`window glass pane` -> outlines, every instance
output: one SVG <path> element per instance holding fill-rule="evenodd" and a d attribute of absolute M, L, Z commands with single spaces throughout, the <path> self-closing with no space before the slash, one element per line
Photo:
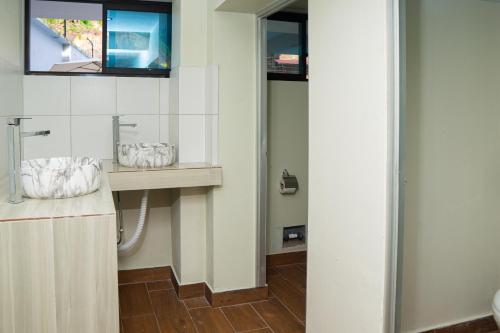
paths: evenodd
<path fill-rule="evenodd" d="M 50 1 L 30 0 L 30 63 L 29 70 L 34 71 L 79 72 L 100 72 L 102 65 L 102 4 L 60 2 L 56 1 Z"/>
<path fill-rule="evenodd" d="M 300 74 L 300 64 L 299 64 L 301 48 L 300 25 L 298 22 L 291 22 L 268 20 L 267 25 L 267 65 L 269 73 Z"/>
<path fill-rule="evenodd" d="M 171 14 L 164 13 L 118 10 L 107 10 L 107 55 L 106 53 L 107 68 L 157 69 L 170 69 L 171 50 L 170 48 L 171 42 Z"/>

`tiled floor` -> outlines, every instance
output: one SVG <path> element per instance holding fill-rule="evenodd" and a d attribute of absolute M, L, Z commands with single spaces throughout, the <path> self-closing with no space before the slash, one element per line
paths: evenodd
<path fill-rule="evenodd" d="M 126 333 L 178 333 L 183 332 L 206 333 L 246 332 L 259 333 L 288 333 L 305 332 L 304 324 L 305 318 L 306 264 L 295 264 L 275 267 L 268 269 L 268 281 L 270 293 L 270 297 L 266 300 L 258 302 L 226 307 L 212 308 L 204 298 L 197 298 L 182 300 L 177 299 L 171 280 L 164 279 L 169 276 L 164 272 L 153 272 L 156 282 L 140 282 L 141 276 L 125 281 L 121 280 L 119 285 L 121 332 Z"/>
<path fill-rule="evenodd" d="M 487 317 L 478 319 L 450 326 L 428 331 L 422 333 L 500 333 L 498 329 L 494 319 L 491 315 Z"/>

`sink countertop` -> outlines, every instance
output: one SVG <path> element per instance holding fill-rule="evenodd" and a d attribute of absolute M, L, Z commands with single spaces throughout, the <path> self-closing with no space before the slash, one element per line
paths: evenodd
<path fill-rule="evenodd" d="M 35 199 L 25 198 L 25 201 L 19 204 L 8 204 L 8 177 L 0 179 L 0 222 L 8 222 L 28 220 L 43 220 L 56 218 L 90 216 L 114 214 L 116 213 L 112 195 L 112 191 L 121 190 L 132 190 L 166 188 L 196 187 L 205 186 L 217 186 L 222 184 L 222 167 L 204 163 L 193 163 L 175 164 L 164 168 L 152 169 L 138 169 L 126 167 L 116 164 L 111 160 L 103 160 L 103 171 L 101 187 L 98 191 L 82 196 L 63 199 Z"/>
<path fill-rule="evenodd" d="M 162 168 L 141 169 L 126 167 L 113 162 L 112 160 L 103 160 L 103 167 L 104 171 L 111 173 L 128 172 L 154 172 L 172 170 L 202 169 L 220 169 L 221 167 L 216 165 L 212 165 L 208 163 L 175 163 L 172 165 Z"/>
<path fill-rule="evenodd" d="M 222 185 L 222 167 L 212 165 L 208 163 L 188 163 L 174 164 L 168 167 L 151 169 L 138 169 L 126 167 L 120 165 L 112 162 L 112 160 L 105 160 L 103 163 L 104 170 L 108 172 L 111 189 L 115 191 L 176 188 L 199 187 L 210 186 L 218 186 Z"/>
<path fill-rule="evenodd" d="M 60 218 L 67 217 L 74 217 L 104 215 L 115 214 L 115 210 L 114 203 L 107 173 L 105 171 L 102 176 L 101 187 L 98 191 L 82 196 L 63 199 L 35 199 L 25 198 L 24 202 L 17 204 L 12 204 L 8 203 L 8 180 L 6 177 L 0 180 L 0 222 L 19 221 L 27 220 Z"/>

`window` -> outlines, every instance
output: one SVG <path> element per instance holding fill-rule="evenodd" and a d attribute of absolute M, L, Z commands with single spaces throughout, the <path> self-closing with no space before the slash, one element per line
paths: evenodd
<path fill-rule="evenodd" d="M 303 14 L 280 12 L 269 17 L 267 23 L 267 65 L 268 79 L 273 80 L 292 80 L 296 81 L 307 80 L 307 15 Z"/>
<path fill-rule="evenodd" d="M 55 1 L 50 0 L 27 0 L 26 13 L 26 36 L 25 73 L 65 74 L 82 74 L 86 73 L 124 75 L 153 75 L 168 76 L 171 66 L 171 48 L 172 30 L 171 4 L 146 1 L 126 2 L 99 0 Z"/>

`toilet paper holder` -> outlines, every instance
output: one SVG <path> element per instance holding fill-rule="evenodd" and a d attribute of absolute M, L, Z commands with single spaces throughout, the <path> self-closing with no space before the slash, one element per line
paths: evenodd
<path fill-rule="evenodd" d="M 282 176 L 280 182 L 280 193 L 283 194 L 295 194 L 298 189 L 298 181 L 296 176 L 294 175 L 290 175 L 287 169 L 283 169 Z"/>

